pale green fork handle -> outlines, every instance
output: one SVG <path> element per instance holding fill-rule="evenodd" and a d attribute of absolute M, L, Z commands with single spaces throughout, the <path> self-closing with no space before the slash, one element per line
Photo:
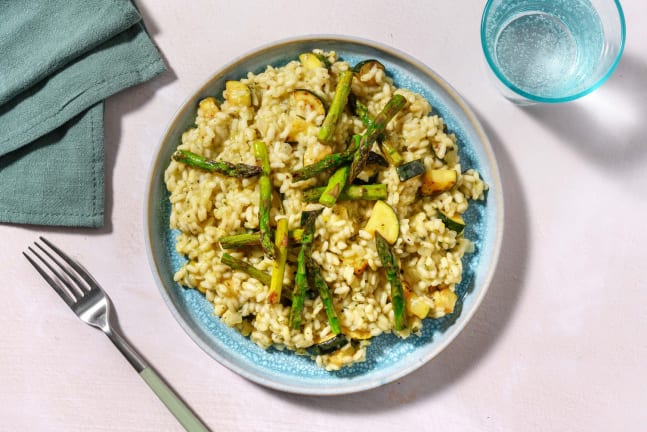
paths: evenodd
<path fill-rule="evenodd" d="M 102 328 L 103 331 L 130 363 L 184 428 L 189 432 L 211 432 L 201 421 L 177 395 L 147 363 L 139 353 L 135 349 L 121 334 L 113 321 L 109 326 Z"/>
<path fill-rule="evenodd" d="M 185 429 L 190 432 L 209 432 L 209 430 L 178 397 L 152 368 L 148 367 L 140 371 L 140 375 L 149 386 Z"/>

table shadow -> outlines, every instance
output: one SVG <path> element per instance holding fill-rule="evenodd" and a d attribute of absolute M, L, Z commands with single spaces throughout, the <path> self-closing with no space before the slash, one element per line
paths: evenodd
<path fill-rule="evenodd" d="M 467 375 L 487 356 L 505 331 L 514 313 L 524 285 L 530 241 L 527 204 L 521 188 L 520 176 L 500 138 L 490 126 L 479 116 L 497 157 L 502 182 L 504 201 L 504 229 L 501 253 L 492 282 L 484 299 L 471 321 L 448 347 L 430 362 L 408 375 L 394 382 L 378 388 L 354 394 L 331 397 L 308 396 L 289 394 L 258 386 L 264 391 L 288 402 L 313 411 L 355 413 L 382 412 L 395 409 L 404 404 L 415 404 L 439 395 L 448 390 Z"/>
<path fill-rule="evenodd" d="M 647 76 L 647 65 L 642 60 L 626 54 L 622 59 L 614 73 L 605 84 L 591 94 L 570 103 L 534 105 L 522 108 L 527 114 L 552 131 L 559 140 L 582 155 L 601 168 L 609 172 L 617 171 L 617 166 L 621 164 L 627 169 L 640 169 L 647 159 L 647 145 L 644 140 L 647 135 L 647 86 L 644 81 Z"/>

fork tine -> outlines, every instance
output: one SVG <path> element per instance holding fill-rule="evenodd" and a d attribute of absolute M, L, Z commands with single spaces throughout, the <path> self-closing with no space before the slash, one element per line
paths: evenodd
<path fill-rule="evenodd" d="M 86 292 L 85 285 L 67 266 L 62 263 L 39 243 L 35 242 L 34 244 L 54 263 L 66 274 L 64 275 L 59 273 L 52 267 L 48 263 L 43 260 L 45 263 L 56 275 L 69 290 L 79 299 L 84 296 L 85 292 Z M 70 282 L 70 278 L 71 280 L 73 283 Z"/>
<path fill-rule="evenodd" d="M 68 306 L 72 307 L 75 301 L 69 293 L 40 266 L 37 262 L 26 253 L 22 252 L 25 257 L 45 280 L 57 293 Z M 29 247 L 28 249 L 38 257 L 42 260 L 42 259 L 34 250 Z"/>
<path fill-rule="evenodd" d="M 86 288 L 89 288 L 89 290 L 100 289 L 100 287 L 98 283 L 82 265 L 70 257 L 66 254 L 60 249 L 44 237 L 40 236 L 40 240 L 42 241 L 60 257 L 71 267 L 77 272 L 77 273 L 87 284 Z M 68 270 L 66 273 L 75 279 L 80 286 L 83 286 L 78 279 L 71 275 Z M 60 264 L 58 265 L 65 270 L 65 267 Z"/>

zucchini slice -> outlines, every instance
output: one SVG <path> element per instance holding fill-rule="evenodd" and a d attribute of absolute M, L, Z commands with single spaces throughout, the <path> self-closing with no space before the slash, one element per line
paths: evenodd
<path fill-rule="evenodd" d="M 239 81 L 226 81 L 225 85 L 224 98 L 229 102 L 235 105 L 244 106 L 251 106 L 251 92 L 250 88 L 246 85 Z"/>
<path fill-rule="evenodd" d="M 420 192 L 422 195 L 427 196 L 450 190 L 457 183 L 457 172 L 452 169 L 434 169 L 427 171 L 423 174 Z"/>
<path fill-rule="evenodd" d="M 348 340 L 346 336 L 342 333 L 341 333 L 331 338 L 317 344 L 311 346 L 306 349 L 309 354 L 314 355 L 322 355 L 331 353 L 341 348 L 347 344 Z"/>
<path fill-rule="evenodd" d="M 437 217 L 440 218 L 444 225 L 449 229 L 459 234 L 463 231 L 466 225 L 463 219 L 460 215 L 456 215 L 451 217 L 439 210 L 437 210 Z"/>
<path fill-rule="evenodd" d="M 394 244 L 399 236 L 399 222 L 398 217 L 394 209 L 385 202 L 381 200 L 377 200 L 374 205 L 373 209 L 365 227 L 364 230 L 372 234 L 377 232 L 390 244 Z"/>
<path fill-rule="evenodd" d="M 401 182 L 406 181 L 414 177 L 421 175 L 426 172 L 425 167 L 421 159 L 417 159 L 406 163 L 401 165 L 396 168 L 396 171 Z"/>
<path fill-rule="evenodd" d="M 321 57 L 326 58 L 323 56 L 319 56 L 313 53 L 303 53 L 299 55 L 299 60 L 303 65 L 306 69 L 310 69 L 323 68 L 327 67 L 326 64 Z"/>
<path fill-rule="evenodd" d="M 305 89 L 295 89 L 292 94 L 292 101 L 291 101 L 294 114 L 302 118 L 308 119 L 308 113 L 314 111 L 320 120 L 316 123 L 321 123 L 325 117 L 327 111 L 324 103 L 321 97 L 309 90 Z"/>
<path fill-rule="evenodd" d="M 357 76 L 361 82 L 370 85 L 376 85 L 377 81 L 375 77 L 376 70 L 370 78 L 366 79 L 362 79 L 363 76 L 370 73 L 373 68 L 381 69 L 384 73 L 385 69 L 384 65 L 377 60 L 373 59 L 369 59 L 360 62 L 355 65 L 352 70 Z"/>

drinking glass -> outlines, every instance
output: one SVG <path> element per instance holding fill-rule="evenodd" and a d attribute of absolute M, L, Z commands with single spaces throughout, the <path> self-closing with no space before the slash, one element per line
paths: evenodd
<path fill-rule="evenodd" d="M 481 25 L 481 41 L 486 60 L 496 79 L 497 85 L 506 97 L 517 104 L 552 103 L 568 102 L 588 94 L 600 86 L 612 74 L 622 55 L 625 39 L 625 20 L 619 0 L 488 0 L 484 10 Z"/>

